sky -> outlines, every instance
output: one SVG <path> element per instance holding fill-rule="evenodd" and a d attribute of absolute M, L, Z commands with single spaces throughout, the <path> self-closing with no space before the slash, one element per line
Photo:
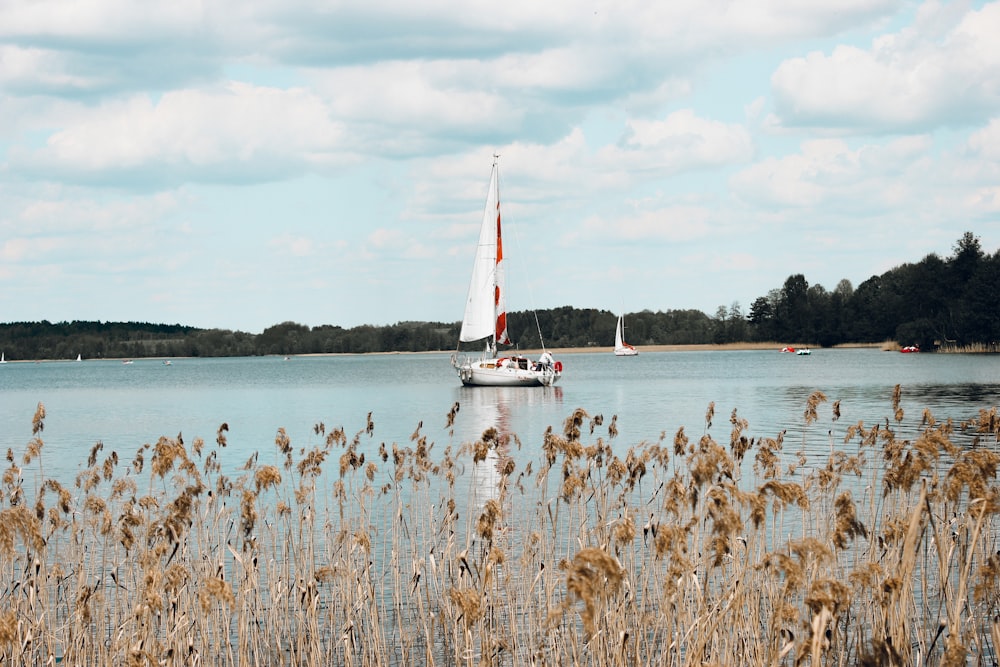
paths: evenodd
<path fill-rule="evenodd" d="M 971 231 L 989 254 L 1000 244 L 1000 2 L 727 0 L 509 0 L 497 6 L 477 0 L 170 0 L 0 0 L 0 322 L 96 320 L 178 324 L 258 333 L 279 322 L 344 326 L 461 320 L 493 157 L 500 155 L 508 309 L 527 310 L 568 306 L 625 312 L 697 309 L 710 315 L 736 304 L 744 312 L 795 273 L 831 292 L 846 278 L 855 288 L 870 277 L 933 253 L 947 259 L 964 232 Z"/>

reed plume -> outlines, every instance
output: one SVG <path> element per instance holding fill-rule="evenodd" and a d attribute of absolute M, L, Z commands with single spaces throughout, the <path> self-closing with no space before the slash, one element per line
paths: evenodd
<path fill-rule="evenodd" d="M 536 454 L 497 426 L 464 443 L 452 440 L 461 416 L 456 402 L 446 414 L 442 445 L 423 420 L 405 443 L 378 442 L 371 412 L 351 438 L 343 427 L 317 421 L 308 442 L 294 448 L 286 430 L 278 429 L 270 454 L 252 454 L 234 468 L 226 422 L 211 441 L 165 436 L 121 456 L 99 442 L 82 454 L 81 468 L 70 481 L 44 477 L 45 407 L 39 404 L 23 447 L 8 449 L 0 483 L 0 660 L 4 665 L 67 664 L 619 665 L 942 664 L 989 663 L 1000 640 L 1000 489 L 997 484 L 999 419 L 993 407 L 956 421 L 928 413 L 907 419 L 897 385 L 883 421 L 840 424 L 841 400 L 832 401 L 832 427 L 820 424 L 824 392 L 809 393 L 800 421 L 774 434 L 757 435 L 735 409 L 729 412 L 728 443 L 712 437 L 715 403 L 708 404 L 703 434 L 692 441 L 683 426 L 653 442 L 619 443 L 617 421 L 577 409 L 541 437 Z M 789 432 L 803 439 L 797 452 L 784 451 Z"/>

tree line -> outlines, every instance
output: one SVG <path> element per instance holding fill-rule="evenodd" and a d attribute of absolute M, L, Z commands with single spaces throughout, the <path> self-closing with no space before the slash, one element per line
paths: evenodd
<path fill-rule="evenodd" d="M 831 293 L 819 285 L 810 286 L 802 274 L 791 275 L 781 287 L 754 301 L 746 318 L 727 312 L 722 320 L 735 329 L 738 337 L 747 325 L 754 340 L 799 340 L 826 346 L 852 342 L 877 342 L 892 340 L 901 345 L 917 345 L 928 351 L 943 347 L 977 347 L 995 351 L 1000 340 L 1000 250 L 989 255 L 983 251 L 979 239 L 966 231 L 953 246 L 953 254 L 944 259 L 932 252 L 917 263 L 907 263 L 867 280 L 854 289 L 849 281 L 843 279 Z"/>
<path fill-rule="evenodd" d="M 784 285 L 753 301 L 747 314 L 738 302 L 718 308 L 713 317 L 698 310 L 643 311 L 626 315 L 626 338 L 635 345 L 721 344 L 743 342 L 790 342 L 826 347 L 846 343 L 879 343 L 892 340 L 901 345 L 919 345 L 925 352 L 942 347 L 976 348 L 996 351 L 1000 335 L 1000 250 L 988 256 L 973 233 L 967 231 L 956 243 L 949 258 L 931 254 L 917 263 L 900 265 L 855 287 L 845 278 L 830 292 L 820 285 L 810 285 L 803 274 L 789 275 Z M 385 326 L 365 325 L 349 328 L 331 325 L 311 327 L 293 322 L 278 323 L 259 334 L 167 324 L 78 321 L 53 323 L 45 321 L 0 324 L 0 348 L 8 360 L 102 358 L 258 356 L 327 353 L 454 351 L 461 323 L 403 322 Z M 549 310 L 508 312 L 508 330 L 519 348 L 560 347 L 612 347 L 617 315 L 609 311 L 566 306 Z"/>

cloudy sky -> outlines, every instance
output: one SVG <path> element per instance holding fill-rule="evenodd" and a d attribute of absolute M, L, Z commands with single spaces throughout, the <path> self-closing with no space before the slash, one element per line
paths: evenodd
<path fill-rule="evenodd" d="M 500 154 L 510 308 L 589 307 L 619 311 L 697 309 L 710 314 L 738 302 L 743 310 L 797 272 L 832 291 L 843 278 L 853 284 L 933 252 L 947 258 L 964 231 L 974 232 L 988 253 L 1000 244 L 1000 2 L 728 0 L 509 0 L 496 6 L 476 0 L 170 0 L 1 0 L 0 5 L 0 322 L 84 320 L 143 321 L 255 331 L 283 321 L 347 326 L 461 319 L 493 153 Z"/>

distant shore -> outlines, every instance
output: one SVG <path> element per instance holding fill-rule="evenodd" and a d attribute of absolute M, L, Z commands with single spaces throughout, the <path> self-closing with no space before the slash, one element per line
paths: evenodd
<path fill-rule="evenodd" d="M 796 349 L 815 349 L 807 344 L 794 344 L 767 342 L 744 342 L 742 343 L 711 344 L 657 345 L 647 345 L 637 346 L 640 352 L 728 351 L 772 350 L 778 351 L 786 347 Z M 549 352 L 555 355 L 589 353 L 613 353 L 613 346 L 581 346 L 573 347 L 549 348 Z M 884 349 L 886 343 L 852 343 L 839 345 L 827 349 Z M 535 356 L 543 352 L 538 347 L 521 350 L 502 350 L 499 355 L 516 355 Z M 419 354 L 439 354 L 453 352 L 448 350 L 430 350 L 418 352 L 401 352 L 397 351 L 364 353 L 374 355 Z M 322 356 L 335 356 L 355 353 L 309 353 L 311 354 L 288 355 L 293 357 Z M 477 354 L 477 349 L 462 350 L 464 354 Z"/>
<path fill-rule="evenodd" d="M 696 351 L 730 351 L 769 350 L 780 351 L 783 347 L 812 349 L 809 344 L 792 344 L 768 342 L 754 343 L 750 341 L 745 343 L 672 345 L 659 345 L 637 346 L 640 352 L 673 352 Z M 614 348 L 597 346 L 591 347 L 554 348 L 550 350 L 553 354 L 569 354 L 595 352 L 612 352 Z M 840 344 L 830 349 L 864 348 L 880 349 L 883 344 L 879 343 Z M 542 350 L 526 350 L 521 353 L 530 355 L 540 353 Z"/>
<path fill-rule="evenodd" d="M 787 344 L 768 342 L 755 343 L 747 342 L 742 343 L 712 344 L 660 345 L 637 346 L 640 352 L 730 351 L 767 350 L 780 351 L 783 347 L 800 348 L 812 348 L 805 344 Z M 281 355 L 266 355 L 264 356 L 309 357 L 338 356 L 359 354 L 382 355 L 407 354 L 434 354 L 449 353 L 449 350 L 432 350 L 419 352 L 401 352 L 397 351 L 362 353 L 312 353 Z M 606 346 L 584 346 L 580 347 L 550 348 L 550 352 L 555 355 L 564 355 L 586 353 L 611 353 L 614 348 Z M 81 361 L 124 361 L 128 359 L 146 361 L 164 361 L 199 357 L 143 357 L 129 358 L 107 357 L 90 357 Z M 58 362 L 75 363 L 76 359 L 30 359 L 18 360 L 8 359 L 5 363 L 25 363 Z M 885 347 L 883 343 L 840 344 L 831 349 L 867 348 L 876 349 Z M 527 349 L 505 352 L 503 354 L 537 355 L 541 353 L 542 349 Z M 474 351 L 466 351 L 467 354 Z"/>

